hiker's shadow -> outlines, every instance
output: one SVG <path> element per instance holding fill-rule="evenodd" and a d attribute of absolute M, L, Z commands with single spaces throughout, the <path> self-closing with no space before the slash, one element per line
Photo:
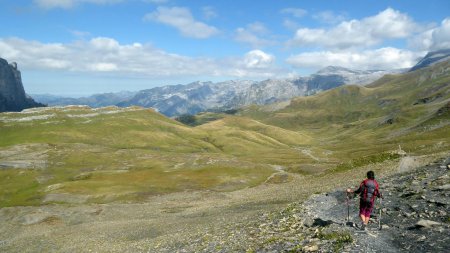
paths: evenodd
<path fill-rule="evenodd" d="M 312 226 L 324 227 L 327 226 L 331 225 L 332 223 L 336 223 L 331 220 L 323 220 L 320 218 L 315 218 L 313 223 Z"/>

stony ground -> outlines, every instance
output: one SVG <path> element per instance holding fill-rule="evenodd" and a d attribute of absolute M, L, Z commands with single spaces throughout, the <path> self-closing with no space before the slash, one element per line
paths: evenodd
<path fill-rule="evenodd" d="M 381 221 L 384 226 L 379 231 L 377 222 L 370 224 L 369 231 L 362 233 L 355 228 L 347 225 L 347 207 L 344 189 L 351 186 L 355 187 L 369 168 L 361 168 L 341 173 L 330 185 L 323 184 L 326 176 L 296 176 L 289 173 L 290 181 L 279 184 L 267 184 L 234 192 L 187 192 L 153 197 L 143 203 L 83 204 L 47 205 L 36 207 L 13 207 L 0 209 L 0 252 L 315 252 L 449 252 L 449 179 L 448 170 L 442 167 L 447 161 L 439 160 L 435 163 L 430 163 L 432 157 L 419 159 L 415 164 L 430 165 L 417 168 L 407 166 L 403 173 L 397 174 L 399 160 L 387 164 L 371 165 L 370 168 L 386 177 L 378 179 L 385 195 L 383 204 Z M 358 222 L 356 200 L 350 202 L 351 223 Z M 327 194 L 311 194 L 315 192 L 330 192 Z"/>
<path fill-rule="evenodd" d="M 358 199 L 347 200 L 346 195 L 342 190 L 311 196 L 306 202 L 295 202 L 290 204 L 281 211 L 262 213 L 255 219 L 250 222 L 242 222 L 230 229 L 222 230 L 220 234 L 215 231 L 207 231 L 201 236 L 187 240 L 180 241 L 174 244 L 168 244 L 163 247 L 156 246 L 153 250 L 161 252 L 384 252 L 450 252 L 450 215 L 449 204 L 450 186 L 449 169 L 446 165 L 450 163 L 450 159 L 443 160 L 409 171 L 379 179 L 380 184 L 385 195 L 384 202 L 377 202 L 371 222 L 365 232 L 359 229 L 358 206 Z"/>

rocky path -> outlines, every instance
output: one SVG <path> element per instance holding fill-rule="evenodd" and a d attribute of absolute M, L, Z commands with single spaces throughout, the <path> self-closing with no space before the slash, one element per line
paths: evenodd
<path fill-rule="evenodd" d="M 410 171 L 384 178 L 378 179 L 385 198 L 381 204 L 378 200 L 373 213 L 373 218 L 366 231 L 360 231 L 355 225 L 360 223 L 358 216 L 358 199 L 350 200 L 348 207 L 346 195 L 343 190 L 313 196 L 302 204 L 292 204 L 287 213 L 280 216 L 279 222 L 286 221 L 292 221 L 286 229 L 290 229 L 294 240 L 290 237 L 280 237 L 280 242 L 264 245 L 255 251 L 260 252 L 330 252 L 334 251 L 339 252 L 450 252 L 450 184 L 449 169 L 450 158 Z M 347 220 L 348 210 L 350 211 L 350 221 Z M 382 226 L 380 230 L 378 220 Z M 291 230 L 298 227 L 296 231 Z"/>
<path fill-rule="evenodd" d="M 326 194 L 319 194 L 311 196 L 307 201 L 292 203 L 282 210 L 268 213 L 262 213 L 252 220 L 246 220 L 237 225 L 218 232 L 212 227 L 200 236 L 198 234 L 183 243 L 168 245 L 153 250 L 160 252 L 356 252 L 450 252 L 450 226 L 449 193 L 450 188 L 449 169 L 445 166 L 450 162 L 448 158 L 414 170 L 378 179 L 385 197 L 382 205 L 377 201 L 372 220 L 365 232 L 354 226 L 360 223 L 358 216 L 358 199 L 350 200 L 348 210 L 346 195 L 343 188 Z M 378 222 L 381 209 L 381 229 Z M 350 220 L 347 220 L 347 213 L 350 209 Z"/>

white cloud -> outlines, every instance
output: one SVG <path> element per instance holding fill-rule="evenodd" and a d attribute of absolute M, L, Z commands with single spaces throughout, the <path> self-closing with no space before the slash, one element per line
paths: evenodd
<path fill-rule="evenodd" d="M 179 30 L 181 34 L 187 37 L 202 39 L 208 38 L 215 35 L 219 33 L 219 30 L 213 26 L 210 26 L 204 23 L 195 20 L 192 14 L 188 8 L 178 7 L 158 7 L 156 11 L 149 13 L 144 16 L 144 21 L 153 21 L 165 24 L 173 27 Z"/>
<path fill-rule="evenodd" d="M 253 68 L 262 69 L 266 68 L 270 66 L 274 63 L 275 57 L 260 50 L 253 50 L 249 52 L 244 56 L 244 62 L 246 67 L 249 68 Z"/>
<path fill-rule="evenodd" d="M 95 63 L 88 65 L 88 68 L 93 71 L 96 72 L 107 72 L 116 71 L 119 69 L 117 65 L 113 63 L 105 62 L 98 62 L 100 63 Z"/>
<path fill-rule="evenodd" d="M 416 52 L 389 47 L 372 50 L 366 50 L 359 52 L 344 51 L 336 52 L 326 51 L 302 53 L 297 55 L 292 56 L 287 59 L 287 63 L 297 67 L 315 68 L 317 69 L 329 66 L 340 66 L 355 69 L 367 70 L 370 69 L 389 69 L 408 68 L 416 64 L 418 58 L 422 57 L 424 54 L 421 52 Z"/>
<path fill-rule="evenodd" d="M 258 22 L 253 22 L 255 23 L 248 24 L 245 28 L 241 27 L 237 28 L 236 31 L 234 39 L 239 42 L 246 43 L 250 44 L 253 48 L 259 48 L 271 45 L 273 45 L 275 42 L 271 40 L 263 38 L 263 37 L 267 36 L 270 32 L 269 31 L 262 23 Z"/>
<path fill-rule="evenodd" d="M 408 39 L 408 46 L 413 49 L 418 50 L 423 50 L 425 51 L 430 49 L 433 43 L 432 40 L 432 34 L 434 29 L 430 29 L 417 35 L 412 37 L 413 38 Z"/>
<path fill-rule="evenodd" d="M 318 20 L 324 23 L 331 24 L 335 24 L 343 21 L 346 20 L 346 15 L 342 14 L 337 14 L 332 11 L 323 11 L 313 15 L 313 18 Z"/>
<path fill-rule="evenodd" d="M 388 8 L 374 16 L 369 17 L 359 20 L 355 20 L 345 21 L 330 29 L 314 29 L 304 28 L 298 29 L 293 39 L 288 42 L 289 45 L 298 46 L 318 46 L 328 48 L 338 49 L 361 48 L 373 46 L 379 44 L 386 39 L 406 38 L 418 30 L 419 26 L 407 15 L 393 9 Z"/>
<path fill-rule="evenodd" d="M 291 74 L 285 69 L 279 68 L 275 63 L 275 57 L 272 55 L 261 50 L 251 50 L 242 57 L 236 58 L 231 58 L 226 60 L 221 63 L 228 67 L 225 68 L 227 69 L 226 74 L 228 76 L 233 76 L 241 78 L 265 78 L 286 77 Z"/>
<path fill-rule="evenodd" d="M 120 47 L 119 43 L 115 40 L 110 38 L 100 37 L 98 37 L 91 40 L 90 39 L 90 44 L 94 49 L 102 51 L 116 51 L 121 48 Z"/>
<path fill-rule="evenodd" d="M 113 4 L 124 1 L 122 0 L 34 0 L 34 3 L 38 5 L 38 6 L 42 8 L 49 9 L 56 8 L 69 9 L 79 4 L 85 3 L 98 4 Z"/>
<path fill-rule="evenodd" d="M 280 11 L 280 13 L 285 14 L 289 14 L 297 18 L 300 18 L 306 15 L 307 13 L 307 11 L 303 9 L 297 8 L 285 8 Z"/>
<path fill-rule="evenodd" d="M 253 50 L 241 56 L 220 59 L 201 57 L 189 57 L 171 53 L 141 43 L 121 44 L 112 38 L 98 37 L 87 41 L 78 41 L 66 44 L 58 43 L 43 43 L 36 41 L 29 41 L 18 38 L 0 38 L 0 56 L 10 61 L 18 62 L 21 70 L 30 70 L 45 71 L 60 70 L 84 73 L 108 72 L 112 75 L 125 76 L 143 76 L 155 78 L 208 76 L 212 77 L 267 78 L 287 75 L 287 71 L 276 66 L 274 56 L 260 50 Z"/>
<path fill-rule="evenodd" d="M 431 49 L 435 50 L 442 49 L 450 49 L 450 18 L 446 18 L 446 19 L 442 21 L 441 26 L 437 28 L 432 31 L 432 42 Z"/>
<path fill-rule="evenodd" d="M 450 18 L 446 18 L 441 22 L 440 26 L 432 28 L 414 37 L 409 40 L 409 46 L 418 50 L 422 50 L 433 51 L 441 49 L 450 49 Z"/>
<path fill-rule="evenodd" d="M 376 38 L 404 38 L 410 35 L 418 29 L 418 25 L 407 15 L 393 9 L 389 8 L 375 16 L 369 17 L 362 20 L 361 23 L 369 28 L 372 36 Z"/>

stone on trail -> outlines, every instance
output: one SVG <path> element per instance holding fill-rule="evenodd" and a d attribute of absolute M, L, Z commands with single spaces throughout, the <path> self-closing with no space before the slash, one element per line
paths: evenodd
<path fill-rule="evenodd" d="M 318 246 L 316 245 L 313 245 L 309 246 L 305 246 L 303 249 L 304 252 L 315 252 L 319 250 Z"/>
<path fill-rule="evenodd" d="M 450 184 L 444 184 L 446 185 L 438 186 L 437 189 L 440 190 L 449 190 L 450 188 Z"/>
<path fill-rule="evenodd" d="M 432 228 L 430 227 L 441 225 L 441 223 L 429 220 L 423 219 L 422 219 L 420 220 L 416 223 L 416 227 L 417 227 L 421 228 L 419 227 Z"/>

